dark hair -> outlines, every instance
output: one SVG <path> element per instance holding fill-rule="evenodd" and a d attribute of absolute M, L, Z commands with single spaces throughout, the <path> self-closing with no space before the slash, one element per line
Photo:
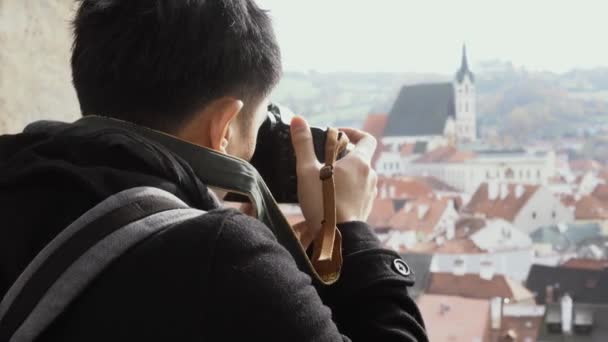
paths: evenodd
<path fill-rule="evenodd" d="M 281 76 L 280 53 L 268 15 L 251 0 L 81 0 L 74 22 L 74 41 L 71 61 L 73 80 L 83 115 L 99 115 L 112 117 L 167 131 L 178 129 L 193 114 L 212 100 L 224 96 L 235 96 L 246 101 L 259 101 L 270 92 Z"/>

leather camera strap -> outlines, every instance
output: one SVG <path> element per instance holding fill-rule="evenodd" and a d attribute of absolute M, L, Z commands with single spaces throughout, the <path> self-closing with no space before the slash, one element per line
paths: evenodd
<path fill-rule="evenodd" d="M 329 283 L 333 283 L 338 279 L 342 265 L 342 242 L 340 233 L 337 228 L 334 173 L 334 164 L 339 154 L 346 149 L 349 141 L 346 135 L 334 128 L 327 129 L 327 137 L 325 149 L 325 158 L 324 165 L 320 171 L 320 178 L 322 182 L 323 204 L 323 218 L 321 230 L 319 234 L 313 243 L 313 250 L 312 263 L 315 269 L 324 282 Z"/>

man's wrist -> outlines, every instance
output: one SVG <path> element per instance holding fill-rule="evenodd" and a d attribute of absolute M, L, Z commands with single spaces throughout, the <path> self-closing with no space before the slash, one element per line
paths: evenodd
<path fill-rule="evenodd" d="M 338 223 L 337 226 L 342 236 L 343 253 L 346 257 L 351 254 L 362 250 L 382 248 L 382 245 L 367 223 L 360 221 L 350 221 L 346 222 Z"/>

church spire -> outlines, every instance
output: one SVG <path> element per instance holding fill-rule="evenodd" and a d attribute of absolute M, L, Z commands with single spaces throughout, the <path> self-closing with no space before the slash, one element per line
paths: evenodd
<path fill-rule="evenodd" d="M 470 80 L 474 82 L 474 76 L 473 74 L 469 68 L 467 56 L 466 51 L 466 44 L 463 44 L 461 65 L 456 75 L 456 79 L 458 83 L 462 83 L 465 77 L 465 76 L 469 76 Z"/>
<path fill-rule="evenodd" d="M 462 52 L 462 56 L 461 69 L 468 70 L 468 64 L 466 52 L 466 44 L 463 43 Z"/>

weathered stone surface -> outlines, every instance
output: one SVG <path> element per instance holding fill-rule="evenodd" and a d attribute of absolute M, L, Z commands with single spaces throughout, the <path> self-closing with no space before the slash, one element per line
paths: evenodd
<path fill-rule="evenodd" d="M 35 120 L 48 119 L 71 121 L 78 117 L 80 111 L 72 85 L 69 64 L 71 41 L 71 29 L 70 22 L 75 0 L 0 0 L 0 134 L 19 132 L 27 124 Z"/>

